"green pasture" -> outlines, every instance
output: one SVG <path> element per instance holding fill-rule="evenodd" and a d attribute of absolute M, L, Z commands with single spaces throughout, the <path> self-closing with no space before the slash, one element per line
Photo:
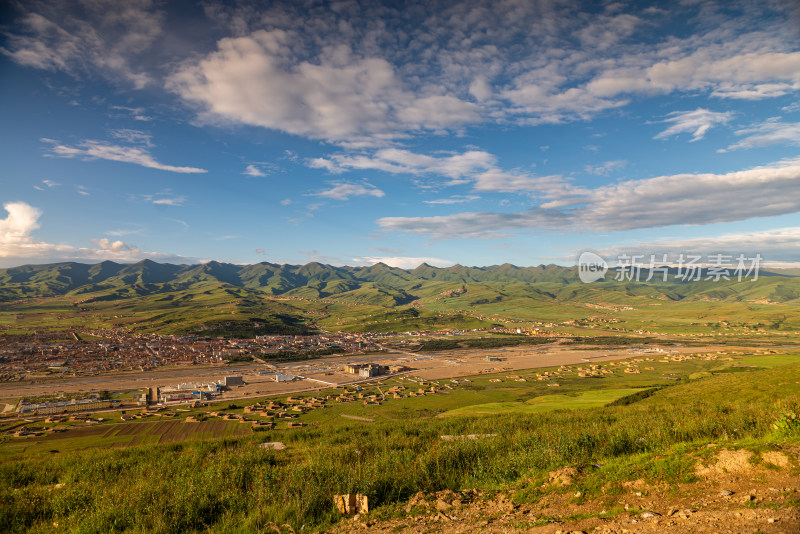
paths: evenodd
<path fill-rule="evenodd" d="M 490 415 L 513 413 L 525 414 L 567 409 L 583 409 L 604 406 L 618 399 L 642 391 L 639 389 L 627 388 L 586 391 L 575 395 L 543 395 L 524 402 L 508 402 L 477 404 L 444 412 L 440 417 Z"/>

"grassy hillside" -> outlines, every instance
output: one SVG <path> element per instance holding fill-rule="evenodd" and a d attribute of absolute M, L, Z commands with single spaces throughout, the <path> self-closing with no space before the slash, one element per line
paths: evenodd
<path fill-rule="evenodd" d="M 674 484 L 694 481 L 694 466 L 708 457 L 712 441 L 715 448 L 748 448 L 759 452 L 800 444 L 800 425 L 796 418 L 800 410 L 800 365 L 796 363 L 768 369 L 720 374 L 668 387 L 618 406 L 533 413 L 504 413 L 489 417 L 416 418 L 369 422 L 343 420 L 336 426 L 262 432 L 243 437 L 169 444 L 63 452 L 57 450 L 0 461 L 0 530 L 11 532 L 51 532 L 57 523 L 59 531 L 90 532 L 146 531 L 151 532 L 276 532 L 324 529 L 340 520 L 330 498 L 337 493 L 361 493 L 369 496 L 372 518 L 401 517 L 406 500 L 420 490 L 427 493 L 450 489 L 512 490 L 521 502 L 544 498 L 548 490 L 539 485 L 549 471 L 568 465 L 590 474 L 579 488 L 583 499 L 602 496 L 611 511 L 620 495 L 606 489 L 625 480 Z M 491 434 L 486 439 L 442 441 L 440 435 Z M 280 451 L 259 448 L 259 442 L 282 440 L 288 449 Z"/>
<path fill-rule="evenodd" d="M 273 326 L 271 332 L 298 331 L 315 325 L 327 329 L 397 331 L 451 327 L 476 328 L 494 325 L 537 322 L 572 323 L 577 327 L 670 334 L 728 333 L 745 336 L 757 331 L 792 332 L 800 330 L 800 277 L 766 272 L 755 281 L 719 280 L 630 282 L 615 281 L 610 274 L 604 282 L 581 284 L 574 268 L 556 266 L 518 267 L 512 265 L 436 268 L 424 264 L 410 271 L 379 264 L 368 267 L 338 267 L 314 263 L 300 266 L 263 263 L 244 266 L 211 262 L 200 265 L 169 265 L 146 260 L 129 266 L 108 262 L 92 265 L 73 263 L 29 266 L 0 270 L 0 331 L 45 327 L 70 328 L 77 324 L 100 327 L 125 326 L 139 330 L 169 332 L 192 332 L 230 323 L 245 323 L 256 317 Z"/>

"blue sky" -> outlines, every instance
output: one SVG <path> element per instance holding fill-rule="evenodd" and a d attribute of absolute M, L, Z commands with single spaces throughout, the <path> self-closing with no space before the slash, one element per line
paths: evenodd
<path fill-rule="evenodd" d="M 200 261 L 365 264 L 381 261 L 396 266 L 573 263 L 579 252 L 590 248 L 611 257 L 624 253 L 759 254 L 774 265 L 800 262 L 800 5 L 792 1 L 579 2 L 574 0 L 466 2 L 178 2 L 79 0 L 72 2 L 28 0 L 0 7 L 0 142 L 3 164 L 0 189 L 0 266 L 59 261 Z"/>

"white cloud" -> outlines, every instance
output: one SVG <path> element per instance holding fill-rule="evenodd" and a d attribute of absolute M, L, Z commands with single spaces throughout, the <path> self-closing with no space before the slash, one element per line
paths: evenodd
<path fill-rule="evenodd" d="M 125 251 L 140 252 L 137 248 L 127 244 L 120 240 L 112 241 L 107 238 L 99 238 L 95 239 L 89 239 L 89 241 L 95 243 L 101 250 L 106 251 L 118 252 Z"/>
<path fill-rule="evenodd" d="M 76 146 L 63 145 L 55 141 L 43 138 L 42 141 L 47 142 L 53 145 L 50 149 L 49 155 L 57 157 L 71 158 L 82 157 L 86 160 L 101 159 L 134 164 L 149 168 L 179 173 L 207 173 L 205 169 L 190 167 L 182 167 L 163 164 L 155 160 L 148 150 L 140 147 L 129 147 L 118 145 L 114 145 L 100 141 L 92 140 L 84 140 Z"/>
<path fill-rule="evenodd" d="M 730 146 L 725 150 L 720 150 L 720 152 L 739 149 L 748 149 L 778 144 L 793 145 L 800 145 L 800 123 L 791 123 L 781 122 L 779 118 L 771 118 L 759 124 L 746 128 L 735 131 L 736 135 L 743 136 L 742 140 Z"/>
<path fill-rule="evenodd" d="M 610 184 L 594 189 L 577 188 L 566 182 L 554 183 L 549 193 L 552 199 L 523 212 L 510 213 L 470 212 L 434 217 L 384 217 L 376 221 L 383 230 L 406 232 L 433 236 L 442 239 L 495 236 L 514 230 L 537 228 L 553 231 L 618 231 L 679 225 L 696 225 L 735 221 L 800 212 L 800 160 L 788 160 L 776 164 L 728 173 L 679 174 Z"/>
<path fill-rule="evenodd" d="M 29 0 L 16 5 L 22 12 L 7 36 L 6 48 L 0 48 L 0 52 L 22 65 L 39 69 L 64 71 L 74 75 L 84 72 L 90 67 L 98 71 L 110 80 L 116 82 L 122 79 L 136 88 L 143 87 L 152 81 L 152 76 L 134 64 L 151 46 L 161 34 L 164 14 L 152 0 L 127 0 L 123 3 L 112 0 L 81 0 L 73 2 L 52 2 Z"/>
<path fill-rule="evenodd" d="M 174 195 L 171 189 L 165 189 L 155 194 L 131 195 L 131 200 L 142 200 L 145 202 L 156 205 L 173 206 L 181 206 L 186 202 L 187 198 L 184 196 L 178 196 Z"/>
<path fill-rule="evenodd" d="M 409 257 L 387 256 L 371 257 L 357 257 L 352 260 L 358 264 L 364 264 L 373 265 L 379 263 L 383 263 L 389 266 L 405 269 L 412 269 L 417 267 L 424 263 L 437 267 L 444 267 L 451 266 L 455 263 L 449 260 L 431 257 Z"/>
<path fill-rule="evenodd" d="M 217 44 L 217 50 L 197 61 L 186 63 L 169 77 L 167 87 L 186 101 L 199 107 L 201 119 L 211 122 L 231 122 L 271 128 L 307 137 L 338 142 L 372 144 L 390 139 L 405 130 L 435 130 L 460 126 L 479 119 L 479 106 L 452 95 L 414 93 L 406 88 L 395 67 L 383 57 L 357 55 L 346 45 L 325 48 L 324 52 L 312 58 L 303 53 L 303 39 L 312 37 L 292 31 L 276 29 L 255 31 L 246 36 L 222 39 Z"/>
<path fill-rule="evenodd" d="M 705 259 L 717 254 L 721 254 L 733 257 L 732 261 L 736 265 L 736 258 L 741 254 L 751 259 L 758 253 L 765 262 L 800 262 L 800 249 L 796 246 L 800 239 L 800 227 L 787 227 L 761 231 L 732 233 L 715 236 L 680 239 L 667 239 L 655 241 L 643 241 L 628 245 L 623 245 L 597 250 L 606 259 L 616 258 L 623 254 L 644 256 L 649 263 L 650 255 L 656 255 L 656 260 L 660 261 L 664 254 L 668 254 L 668 261 L 672 261 L 681 254 L 699 255 Z"/>
<path fill-rule="evenodd" d="M 435 174 L 448 177 L 456 181 L 472 175 L 479 171 L 492 168 L 497 160 L 491 153 L 477 150 L 471 150 L 463 153 L 437 157 L 412 152 L 408 150 L 395 148 L 384 148 L 376 151 L 372 154 L 336 154 L 327 158 L 319 158 L 309 161 L 308 165 L 313 168 L 323 168 L 332 173 L 340 173 L 346 170 L 377 170 L 394 174 L 408 174 L 412 175 Z"/>
<path fill-rule="evenodd" d="M 426 200 L 422 202 L 429 205 L 446 205 L 459 204 L 471 202 L 480 199 L 480 197 L 475 195 L 470 195 L 460 196 L 457 195 L 446 198 L 439 199 L 433 200 Z"/>
<path fill-rule="evenodd" d="M 108 260 L 127 262 L 138 261 L 145 258 L 163 261 L 196 262 L 196 259 L 176 255 L 142 251 L 138 248 L 118 240 L 114 241 L 107 238 L 89 239 L 97 248 L 77 247 L 66 244 L 54 244 L 35 239 L 31 234 L 40 226 L 38 221 L 42 214 L 41 210 L 22 202 L 8 202 L 3 206 L 8 214 L 5 219 L 0 219 L 0 266 L 7 267 L 29 263 L 44 263 L 60 261 L 85 261 L 94 262 Z"/>
<path fill-rule="evenodd" d="M 434 175 L 443 176 L 450 179 L 442 185 L 451 186 L 472 183 L 474 192 L 494 192 L 533 193 L 547 197 L 564 197 L 580 192 L 580 188 L 569 186 L 569 195 L 565 194 L 567 180 L 559 175 L 538 176 L 522 170 L 503 170 L 497 166 L 497 158 L 488 152 L 477 150 L 471 150 L 458 154 L 435 156 L 421 154 L 398 148 L 377 149 L 373 154 L 361 154 L 355 155 L 337 154 L 324 158 L 317 158 L 306 163 L 313 168 L 324 168 L 330 172 L 337 174 L 350 170 L 378 170 L 394 174 L 406 174 L 414 176 Z M 613 168 L 621 166 L 623 162 L 609 162 L 608 165 Z"/>
<path fill-rule="evenodd" d="M 128 129 L 118 129 L 110 131 L 113 138 L 119 139 L 131 144 L 140 144 L 151 148 L 153 145 L 151 141 L 152 136 L 140 130 Z"/>
<path fill-rule="evenodd" d="M 497 168 L 492 168 L 474 176 L 475 181 L 474 190 L 479 192 L 536 193 L 546 197 L 563 196 L 567 181 L 562 177 L 557 175 L 545 176 L 538 176 L 525 172 L 507 171 Z M 574 186 L 570 186 L 570 191 L 575 191 Z"/>
<path fill-rule="evenodd" d="M 607 49 L 628 37 L 644 22 L 639 18 L 633 15 L 627 14 L 618 14 L 620 15 L 610 16 L 605 15 L 596 17 L 591 24 L 587 25 L 577 32 L 577 35 L 584 47 L 597 48 L 603 50 Z"/>
<path fill-rule="evenodd" d="M 23 202 L 9 202 L 4 204 L 4 208 L 8 214 L 5 219 L 0 220 L 0 237 L 6 242 L 23 239 L 32 231 L 39 228 L 38 220 L 42 211 Z"/>
<path fill-rule="evenodd" d="M 703 108 L 699 108 L 693 111 L 673 112 L 668 114 L 668 118 L 660 122 L 671 124 L 667 129 L 654 136 L 654 139 L 666 139 L 680 133 L 692 133 L 691 143 L 697 141 L 703 138 L 707 131 L 714 126 L 727 124 L 734 116 L 734 112 L 714 112 Z"/>
<path fill-rule="evenodd" d="M 606 176 L 610 174 L 626 167 L 628 163 L 626 160 L 611 160 L 598 165 L 588 165 L 583 169 L 590 174 Z"/>
<path fill-rule="evenodd" d="M 144 230 L 144 226 L 135 225 L 131 225 L 135 227 L 106 231 L 105 234 L 116 237 L 120 237 L 130 235 L 141 234 Z"/>
<path fill-rule="evenodd" d="M 265 177 L 269 175 L 255 165 L 249 164 L 251 165 L 247 165 L 245 170 L 242 174 L 253 177 Z"/>
<path fill-rule="evenodd" d="M 752 45 L 744 34 L 737 39 L 723 44 L 714 43 L 694 50 L 688 46 L 697 46 L 697 39 L 683 43 L 684 50 L 677 49 L 673 46 L 669 58 L 658 58 L 658 49 L 651 58 L 644 56 L 624 56 L 617 67 L 600 71 L 585 87 L 586 92 L 596 98 L 614 98 L 624 94 L 666 94 L 678 91 L 703 91 L 720 98 L 759 99 L 781 96 L 800 89 L 800 52 L 752 52 L 748 50 Z M 774 46 L 778 43 L 769 43 Z"/>
<path fill-rule="evenodd" d="M 116 111 L 122 111 L 124 116 L 132 118 L 134 120 L 145 122 L 153 121 L 153 117 L 146 115 L 145 108 L 140 107 L 136 107 L 120 106 L 114 105 L 109 108 Z"/>
<path fill-rule="evenodd" d="M 386 195 L 383 191 L 373 186 L 365 181 L 360 183 L 355 183 L 343 181 L 331 182 L 331 188 L 315 193 L 314 196 L 339 200 L 347 200 L 355 196 L 371 196 L 380 198 Z"/>
<path fill-rule="evenodd" d="M 532 124 L 586 120 L 628 104 L 632 99 L 669 94 L 687 94 L 728 99 L 766 99 L 800 91 L 800 52 L 795 48 L 797 15 L 790 2 L 740 2 L 726 10 L 715 3 L 685 2 L 663 11 L 636 2 L 597 4 L 586 1 L 531 2 L 474 0 L 469 2 L 420 4 L 409 10 L 378 2 L 321 4 L 311 9 L 303 3 L 271 2 L 268 6 L 245 2 L 204 3 L 204 10 L 212 25 L 204 35 L 215 40 L 221 30 L 228 36 L 217 40 L 213 50 L 190 50 L 161 39 L 166 15 L 153 0 L 77 0 L 73 2 L 30 1 L 23 3 L 2 52 L 25 66 L 74 73 L 92 69 L 111 79 L 123 79 L 139 87 L 159 78 L 170 68 L 163 85 L 198 110 L 200 121 L 253 125 L 334 142 L 349 148 L 384 146 L 422 132 L 460 131 L 466 126 L 486 121 L 507 125 L 509 120 Z M 138 118 L 150 119 L 140 108 L 126 108 Z"/>
<path fill-rule="evenodd" d="M 160 205 L 179 206 L 183 204 L 187 199 L 184 197 L 174 197 L 172 198 L 161 198 L 152 200 L 152 204 Z"/>
<path fill-rule="evenodd" d="M 50 180 L 46 179 L 41 182 L 45 187 L 50 188 L 57 187 L 61 185 L 60 183 Z M 39 185 L 33 185 L 33 188 L 39 191 L 43 191 L 46 189 L 45 188 Z"/>

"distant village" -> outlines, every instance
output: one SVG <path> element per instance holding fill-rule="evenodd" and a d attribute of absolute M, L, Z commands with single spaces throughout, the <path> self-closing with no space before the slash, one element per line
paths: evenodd
<path fill-rule="evenodd" d="M 338 386 L 336 392 L 324 395 L 304 396 L 288 396 L 284 400 L 274 399 L 262 400 L 244 406 L 241 414 L 222 409 L 218 411 L 204 411 L 181 418 L 187 423 L 217 419 L 244 423 L 251 426 L 253 431 L 276 429 L 278 422 L 283 423 L 282 428 L 301 428 L 306 424 L 297 420 L 300 415 L 342 403 L 360 403 L 366 406 L 377 406 L 388 400 L 430 395 L 454 389 L 460 382 L 469 382 L 469 379 L 453 379 L 446 382 L 425 380 L 418 377 L 404 376 L 399 378 L 403 384 L 395 385 L 384 390 L 373 385 L 360 385 Z M 46 416 L 45 424 L 71 423 L 81 425 L 92 425 L 106 421 L 102 413 L 80 413 L 111 408 L 121 409 L 122 422 L 157 418 L 175 418 L 191 408 L 201 408 L 209 405 L 202 400 L 213 400 L 214 394 L 206 396 L 205 392 L 195 398 L 193 402 L 171 397 L 176 388 L 166 387 L 161 393 L 162 388 L 151 388 L 139 401 L 139 409 L 130 409 L 132 404 L 99 399 L 95 397 L 82 399 L 34 404 L 21 400 L 16 413 L 22 416 Z M 6 433 L 18 437 L 26 437 L 65 431 L 68 427 L 47 427 L 34 430 L 24 426 L 13 428 Z M 241 381 L 241 377 L 231 376 L 213 385 L 215 389 L 224 389 L 223 381 L 234 387 Z M 375 364 L 358 364 L 359 370 Z M 341 417 L 365 419 L 345 414 Z M 383 371 L 392 372 L 386 367 Z"/>
<path fill-rule="evenodd" d="M 553 334 L 541 328 L 495 328 L 487 329 L 418 331 L 398 333 L 352 332 L 336 332 L 313 335 L 268 335 L 247 339 L 208 338 L 193 336 L 147 334 L 133 334 L 123 329 L 48 332 L 13 336 L 0 335 L 0 381 L 17 381 L 56 376 L 73 377 L 96 376 L 112 372 L 147 371 L 163 367 L 205 364 L 223 365 L 230 362 L 240 362 L 262 357 L 268 360 L 272 357 L 294 355 L 299 359 L 317 354 L 351 354 L 383 351 L 385 341 L 399 335 L 413 337 L 460 335 L 474 332 L 517 333 L 539 336 Z"/>
<path fill-rule="evenodd" d="M 242 375 L 229 375 L 215 382 L 203 383 L 184 383 L 172 385 L 143 388 L 138 396 L 122 401 L 117 399 L 103 398 L 97 394 L 74 398 L 50 400 L 40 402 L 29 399 L 21 399 L 17 404 L 15 412 L 21 415 L 52 415 L 117 408 L 134 407 L 150 407 L 200 403 L 214 400 L 224 392 L 246 384 Z M 412 369 L 403 365 L 382 365 L 374 363 L 348 363 L 343 365 L 343 372 L 362 378 L 368 378 L 400 374 Z M 263 371 L 259 374 L 268 374 L 277 382 L 286 382 L 303 378 L 278 371 Z M 359 391 L 361 386 L 353 386 Z M 395 393 L 389 390 L 389 394 Z M 394 394 L 392 398 L 398 398 Z"/>
<path fill-rule="evenodd" d="M 254 339 L 231 339 L 151 334 L 145 335 L 133 335 L 123 330 L 102 330 L 76 333 L 53 332 L 20 336 L 0 336 L 0 381 L 15 381 L 62 374 L 66 377 L 93 376 L 111 372 L 132 371 L 149 371 L 160 367 L 205 364 L 223 364 L 227 362 L 249 360 L 253 357 L 292 353 L 301 354 L 327 350 L 345 354 L 381 350 L 376 342 L 386 334 L 364 333 L 340 333 L 300 336 L 259 336 Z"/>

